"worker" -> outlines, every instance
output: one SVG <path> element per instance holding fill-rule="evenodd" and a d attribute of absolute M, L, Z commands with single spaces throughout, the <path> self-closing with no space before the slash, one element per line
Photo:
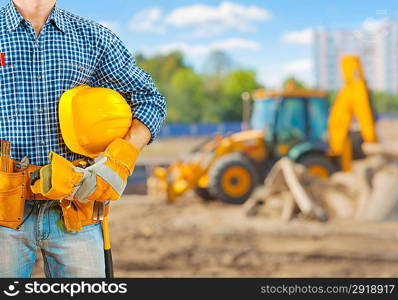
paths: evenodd
<path fill-rule="evenodd" d="M 11 142 L 11 158 L 20 161 L 27 156 L 31 166 L 51 166 L 59 181 L 71 183 L 71 173 L 63 172 L 55 164 L 59 162 L 74 162 L 86 157 L 79 151 L 68 148 L 71 137 L 62 137 L 58 115 L 58 105 L 61 97 L 88 97 L 93 105 L 88 112 L 80 112 L 80 116 L 91 115 L 97 104 L 100 109 L 106 99 L 117 99 L 120 94 L 129 105 L 131 120 L 125 135 L 109 143 L 101 153 L 92 153 L 93 164 L 89 170 L 96 181 L 94 187 L 89 179 L 75 191 L 80 197 L 77 206 L 50 196 L 44 199 L 35 195 L 20 202 L 20 191 L 25 185 L 22 180 L 19 187 L 11 184 L 21 176 L 8 177 L 7 173 L 0 172 L 0 277 L 30 277 L 39 251 L 43 257 L 46 277 L 105 277 L 102 229 L 99 221 L 86 221 L 81 215 L 92 215 L 97 202 L 119 198 L 126 183 L 127 177 L 132 174 L 136 158 L 143 147 L 154 140 L 165 117 L 165 99 L 157 90 L 148 74 L 136 66 L 132 56 L 116 35 L 101 25 L 56 7 L 56 0 L 11 0 L 0 12 L 0 138 Z M 115 178 L 122 181 L 115 197 L 112 182 L 99 177 L 101 170 L 105 170 Z M 115 94 L 103 91 L 99 96 L 97 88 L 111 89 Z M 88 132 L 77 132 L 79 140 Z M 69 211 L 76 213 L 72 216 L 64 215 Z M 87 211 L 81 211 L 80 207 L 85 207 Z M 75 167 L 74 171 L 84 169 Z"/>

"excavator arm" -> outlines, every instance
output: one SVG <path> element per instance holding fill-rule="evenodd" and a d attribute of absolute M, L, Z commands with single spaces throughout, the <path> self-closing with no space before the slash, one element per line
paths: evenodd
<path fill-rule="evenodd" d="M 344 56 L 341 61 L 341 68 L 343 79 L 343 86 L 336 98 L 330 112 L 328 123 L 328 128 L 330 152 L 331 156 L 341 157 L 343 171 L 349 170 L 351 166 L 352 154 L 352 146 L 349 137 L 350 128 L 353 121 L 354 116 L 358 122 L 360 127 L 360 131 L 363 141 L 369 143 L 374 143 L 378 142 L 376 130 L 375 119 L 366 82 L 362 68 L 361 63 L 359 58 L 354 56 Z"/>

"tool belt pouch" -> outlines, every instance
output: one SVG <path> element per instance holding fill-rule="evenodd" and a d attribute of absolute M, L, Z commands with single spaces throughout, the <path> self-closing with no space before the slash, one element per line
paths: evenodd
<path fill-rule="evenodd" d="M 67 231 L 81 231 L 83 226 L 94 224 L 99 222 L 100 220 L 96 215 L 96 211 L 95 207 L 97 201 L 90 201 L 86 203 L 82 203 L 76 200 L 71 201 L 67 200 L 61 200 L 60 202 L 61 204 L 62 214 L 65 227 Z M 107 216 L 109 211 L 109 205 L 104 205 L 103 216 Z M 103 203 L 100 204 L 103 205 Z"/>
<path fill-rule="evenodd" d="M 0 171 L 0 225 L 15 229 L 17 229 L 21 222 L 23 217 L 26 192 L 26 186 L 28 183 L 28 177 L 26 171 L 20 172 L 6 172 Z"/>

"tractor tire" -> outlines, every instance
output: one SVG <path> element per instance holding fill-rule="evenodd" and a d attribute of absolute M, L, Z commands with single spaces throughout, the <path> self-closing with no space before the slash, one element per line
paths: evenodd
<path fill-rule="evenodd" d="M 210 201 L 215 200 L 215 199 L 210 193 L 208 188 L 197 187 L 194 191 L 196 195 L 202 199 L 202 200 L 206 201 Z"/>
<path fill-rule="evenodd" d="M 236 153 L 226 155 L 216 162 L 209 171 L 209 176 L 210 180 L 209 191 L 215 198 L 225 203 L 232 204 L 243 204 L 248 199 L 259 182 L 259 175 L 256 169 L 250 160 L 242 154 Z"/>
<path fill-rule="evenodd" d="M 326 178 L 331 176 L 331 175 L 337 171 L 337 169 L 333 163 L 333 162 L 324 156 L 320 154 L 315 153 L 313 154 L 308 154 L 298 159 L 297 163 L 304 165 L 308 170 L 310 174 L 317 176 Z"/>

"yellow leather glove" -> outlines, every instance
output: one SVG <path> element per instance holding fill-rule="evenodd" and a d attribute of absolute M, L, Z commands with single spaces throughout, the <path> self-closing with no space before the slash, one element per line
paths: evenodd
<path fill-rule="evenodd" d="M 69 161 L 61 156 L 51 151 L 49 155 L 50 164 L 49 164 L 30 174 L 31 183 L 31 189 L 34 194 L 41 194 L 50 199 L 62 199 L 70 197 L 75 192 L 76 188 L 82 180 L 84 175 L 83 169 L 75 166 Z"/>
<path fill-rule="evenodd" d="M 117 200 L 120 198 L 126 186 L 128 176 L 130 176 L 133 172 L 136 160 L 139 154 L 139 150 L 124 139 L 118 138 L 112 142 L 100 156 L 96 158 L 94 164 L 84 169 L 84 176 L 80 186 L 77 189 L 73 196 L 76 199 L 81 202 L 86 202 L 92 200 L 100 201 Z"/>

